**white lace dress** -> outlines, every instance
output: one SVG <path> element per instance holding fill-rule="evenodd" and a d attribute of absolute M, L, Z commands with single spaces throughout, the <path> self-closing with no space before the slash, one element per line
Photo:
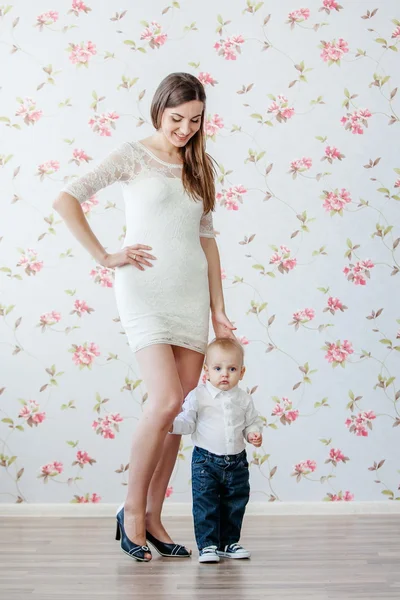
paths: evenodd
<path fill-rule="evenodd" d="M 115 274 L 115 291 L 118 310 L 132 350 L 136 351 L 152 344 L 169 344 L 187 348 L 204 354 L 208 338 L 210 305 L 207 260 L 200 243 L 200 237 L 214 237 L 211 213 L 204 215 L 202 202 L 193 200 L 184 190 L 181 179 L 182 165 L 166 163 L 158 158 L 140 142 L 128 142 L 121 145 L 102 161 L 95 169 L 65 186 L 63 190 L 83 202 L 101 189 L 117 181 L 121 182 L 125 202 L 126 224 L 126 234 L 123 246 L 139 243 L 153 247 L 150 253 L 156 257 L 152 268 L 147 266 L 143 272 L 131 265 L 117 268 Z"/>

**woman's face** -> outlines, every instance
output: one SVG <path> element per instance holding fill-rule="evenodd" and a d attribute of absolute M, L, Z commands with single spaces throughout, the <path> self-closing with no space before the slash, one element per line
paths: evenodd
<path fill-rule="evenodd" d="M 179 148 L 185 146 L 190 139 L 195 135 L 200 128 L 201 124 L 201 119 L 204 108 L 204 104 L 200 101 L 195 100 L 183 104 L 173 108 L 165 108 L 162 118 L 161 129 L 165 137 L 175 146 Z"/>

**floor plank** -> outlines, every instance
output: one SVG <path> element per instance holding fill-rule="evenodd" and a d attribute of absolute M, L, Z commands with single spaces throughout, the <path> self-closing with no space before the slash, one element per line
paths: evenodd
<path fill-rule="evenodd" d="M 193 548 L 194 556 L 190 559 L 164 559 L 153 550 L 153 561 L 147 564 L 135 562 L 122 553 L 114 539 L 114 523 L 111 519 L 81 518 L 0 518 L 0 597 L 4 600 L 65 600 L 78 599 L 87 600 L 107 598 L 111 600 L 143 599 L 172 600 L 208 600 L 217 596 L 219 600 L 260 600 L 276 598 L 284 600 L 383 600 L 400 598 L 400 518 L 395 515 L 329 516 L 247 517 L 243 531 L 242 543 L 252 552 L 252 560 L 234 561 L 225 560 L 217 564 L 198 564 L 190 518 L 166 518 L 167 527 L 177 541 Z"/>

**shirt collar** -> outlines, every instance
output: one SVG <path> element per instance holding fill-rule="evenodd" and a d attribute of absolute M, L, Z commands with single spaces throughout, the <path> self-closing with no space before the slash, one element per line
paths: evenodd
<path fill-rule="evenodd" d="M 234 395 L 236 394 L 238 389 L 238 385 L 237 385 L 230 390 L 225 391 L 218 388 L 211 384 L 212 383 L 208 380 L 207 380 L 205 385 L 207 390 L 213 399 L 215 399 L 218 394 Z"/>

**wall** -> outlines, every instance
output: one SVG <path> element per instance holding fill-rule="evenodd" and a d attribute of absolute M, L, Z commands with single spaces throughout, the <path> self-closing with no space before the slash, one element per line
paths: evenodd
<path fill-rule="evenodd" d="M 222 259 L 227 310 L 246 349 L 247 374 L 244 382 L 266 422 L 264 443 L 259 452 L 250 447 L 252 501 L 357 501 L 398 499 L 400 414 L 398 373 L 400 353 L 399 271 L 399 106 L 398 93 L 400 21 L 394 21 L 396 2 L 308 1 L 304 5 L 288 2 L 215 1 L 206 11 L 203 3 L 124 3 L 116 11 L 114 2 L 54 1 L 18 2 L 0 7 L 2 76 L 0 127 L 2 208 L 0 230 L 1 327 L 0 432 L 1 502 L 117 502 L 124 497 L 130 439 L 141 410 L 145 389 L 120 325 L 113 296 L 113 273 L 101 270 L 76 243 L 51 207 L 64 181 L 83 173 L 122 141 L 140 139 L 150 134 L 149 105 L 158 82 L 171 71 L 187 70 L 203 79 L 208 93 L 208 150 L 219 163 L 218 201 L 215 222 Z M 124 215 L 120 188 L 114 186 L 101 192 L 85 206 L 90 224 L 104 245 L 116 251 L 123 235 Z M 190 438 L 185 438 L 168 492 L 168 503 L 190 501 Z"/>

